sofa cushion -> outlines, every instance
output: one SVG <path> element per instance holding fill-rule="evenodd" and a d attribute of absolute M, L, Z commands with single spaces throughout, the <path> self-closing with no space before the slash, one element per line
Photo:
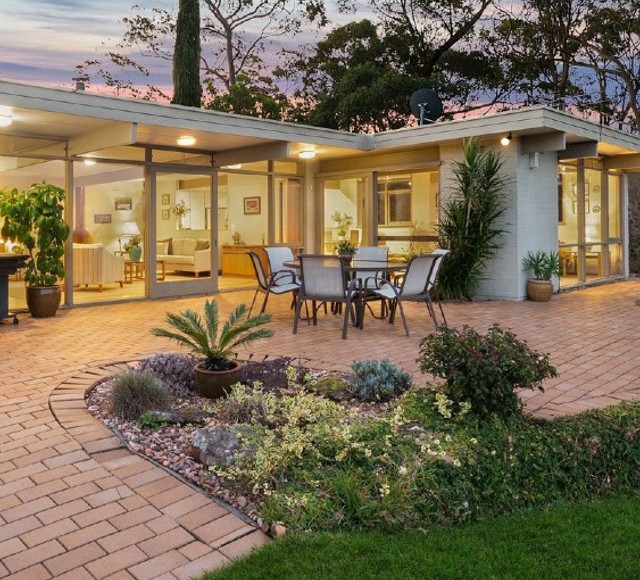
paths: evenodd
<path fill-rule="evenodd" d="M 166 262 L 170 265 L 187 265 L 194 266 L 194 255 L 178 255 L 174 254 L 166 257 Z"/>
<path fill-rule="evenodd" d="M 160 242 L 160 241 L 156 243 L 156 254 L 159 255 L 164 255 L 169 254 L 169 242 Z"/>
<path fill-rule="evenodd" d="M 211 248 L 210 247 L 210 240 L 209 240 L 205 238 L 198 238 L 196 241 L 196 246 L 195 251 L 203 250 Z"/>
<path fill-rule="evenodd" d="M 193 256 L 196 246 L 196 240 L 188 238 L 175 238 L 172 243 L 173 249 L 172 254 L 177 255 L 188 255 Z"/>

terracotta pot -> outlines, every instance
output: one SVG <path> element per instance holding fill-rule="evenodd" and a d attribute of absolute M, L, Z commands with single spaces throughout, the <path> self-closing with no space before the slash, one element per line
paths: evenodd
<path fill-rule="evenodd" d="M 553 294 L 553 283 L 549 280 L 545 280 L 529 279 L 527 283 L 527 293 L 530 300 L 538 302 L 548 302 Z"/>
<path fill-rule="evenodd" d="M 197 391 L 204 396 L 213 399 L 219 398 L 226 395 L 231 386 L 240 381 L 240 376 L 241 366 L 239 362 L 230 360 L 231 368 L 220 371 L 211 371 L 204 368 L 204 363 L 199 363 L 195 365 L 196 381 Z"/>
<path fill-rule="evenodd" d="M 32 317 L 37 318 L 54 317 L 57 311 L 61 301 L 61 287 L 57 285 L 50 286 L 26 286 L 26 295 L 27 305 Z"/>

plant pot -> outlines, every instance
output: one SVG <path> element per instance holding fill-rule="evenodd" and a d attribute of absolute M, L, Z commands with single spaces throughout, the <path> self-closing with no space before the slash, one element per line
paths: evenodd
<path fill-rule="evenodd" d="M 349 266 L 351 263 L 353 258 L 353 254 L 349 253 L 344 253 L 342 254 L 338 254 L 341 260 L 345 266 Z"/>
<path fill-rule="evenodd" d="M 57 311 L 61 301 L 61 287 L 57 285 L 50 286 L 26 286 L 26 295 L 27 305 L 32 317 L 37 318 L 54 317 Z"/>
<path fill-rule="evenodd" d="M 140 246 L 132 246 L 129 250 L 129 256 L 131 261 L 134 262 L 139 262 L 141 258 L 142 252 L 142 247 Z"/>
<path fill-rule="evenodd" d="M 538 302 L 548 302 L 553 294 L 553 283 L 549 280 L 529 279 L 527 283 L 527 295 L 530 300 Z"/>
<path fill-rule="evenodd" d="M 230 360 L 231 368 L 220 371 L 210 371 L 203 367 L 204 363 L 195 364 L 196 384 L 198 392 L 203 396 L 213 399 L 219 398 L 226 395 L 231 386 L 240 381 L 240 376 L 241 366 L 239 362 Z"/>

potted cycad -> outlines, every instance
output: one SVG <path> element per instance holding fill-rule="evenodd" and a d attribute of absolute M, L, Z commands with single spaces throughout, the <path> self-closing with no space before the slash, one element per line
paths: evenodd
<path fill-rule="evenodd" d="M 188 309 L 179 314 L 168 313 L 165 320 L 174 330 L 156 327 L 151 330 L 154 335 L 171 339 L 187 347 L 199 362 L 195 365 L 196 381 L 199 393 L 210 398 L 217 398 L 223 396 L 228 388 L 239 381 L 241 367 L 239 362 L 233 359 L 235 347 L 249 344 L 259 339 L 273 336 L 273 330 L 259 327 L 271 321 L 271 315 L 265 314 L 248 317 L 248 307 L 244 304 L 237 305 L 219 332 L 219 321 L 218 306 L 216 302 L 207 300 L 204 307 L 204 319 L 195 311 Z"/>
<path fill-rule="evenodd" d="M 20 242 L 28 255 L 25 274 L 27 304 L 32 317 L 50 317 L 55 315 L 61 300 L 61 288 L 57 283 L 65 277 L 64 260 L 64 248 L 71 229 L 63 220 L 64 209 L 62 203 L 66 195 L 62 188 L 44 182 L 32 186 L 22 193 L 16 189 L 0 191 L 0 216 L 4 218 L 1 237 Z"/>
<path fill-rule="evenodd" d="M 523 268 L 528 271 L 534 273 L 534 278 L 530 278 L 527 283 L 527 294 L 530 300 L 534 301 L 543 302 L 549 301 L 553 293 L 553 284 L 551 280 L 552 276 L 558 276 L 560 271 L 560 260 L 557 252 L 547 252 L 539 250 L 535 252 L 529 251 L 523 260 Z"/>

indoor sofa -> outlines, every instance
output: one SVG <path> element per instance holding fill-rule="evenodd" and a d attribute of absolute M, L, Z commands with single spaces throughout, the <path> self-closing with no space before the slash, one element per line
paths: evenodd
<path fill-rule="evenodd" d="M 161 240 L 157 242 L 157 262 L 164 262 L 164 271 L 191 272 L 197 277 L 202 273 L 209 273 L 211 269 L 211 250 L 209 240 L 201 238 L 173 238 L 165 240 Z"/>

